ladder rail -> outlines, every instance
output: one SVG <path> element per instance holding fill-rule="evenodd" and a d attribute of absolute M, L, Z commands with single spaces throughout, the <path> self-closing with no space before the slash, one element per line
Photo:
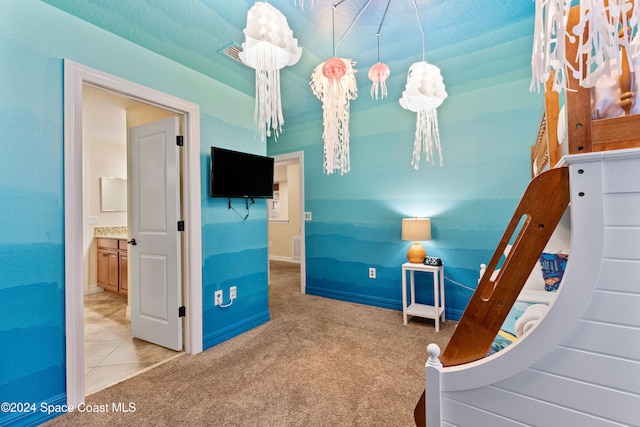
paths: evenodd
<path fill-rule="evenodd" d="M 558 167 L 540 174 L 529 184 L 488 265 L 487 272 L 483 275 L 462 316 L 447 346 L 440 357 L 443 367 L 454 366 L 479 360 L 485 356 L 517 298 L 535 264 L 569 204 L 569 176 L 568 167 Z M 414 417 L 417 426 L 425 426 L 425 398 L 424 391 L 414 411 Z M 515 241 L 496 277 L 492 277 L 507 246 L 516 232 Z"/>

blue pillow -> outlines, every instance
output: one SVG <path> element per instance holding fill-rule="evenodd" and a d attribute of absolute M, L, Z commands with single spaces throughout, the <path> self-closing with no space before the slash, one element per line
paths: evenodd
<path fill-rule="evenodd" d="M 543 253 L 539 258 L 543 277 L 545 281 L 545 291 L 556 291 L 558 288 L 565 271 L 568 258 L 568 254 L 557 254 Z"/>

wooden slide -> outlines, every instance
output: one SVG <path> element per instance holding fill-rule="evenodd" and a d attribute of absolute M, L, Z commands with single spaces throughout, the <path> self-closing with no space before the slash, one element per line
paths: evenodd
<path fill-rule="evenodd" d="M 528 186 L 487 268 L 487 273 L 483 275 L 447 346 L 439 359 L 444 367 L 454 366 L 482 359 L 488 351 L 536 263 L 569 204 L 569 172 L 567 167 L 559 167 L 540 174 Z M 426 425 L 425 414 L 425 395 L 424 391 L 414 411 L 414 418 L 417 426 L 422 427 Z M 512 247 L 496 277 L 492 281 L 492 276 L 507 246 L 517 231 L 516 236 Z"/>

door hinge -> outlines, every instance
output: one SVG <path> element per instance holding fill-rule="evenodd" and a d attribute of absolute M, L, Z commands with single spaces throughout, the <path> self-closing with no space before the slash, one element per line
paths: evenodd
<path fill-rule="evenodd" d="M 183 136 L 181 135 L 177 135 L 177 139 L 176 140 L 177 146 L 178 146 L 182 147 L 184 144 Z"/>
<path fill-rule="evenodd" d="M 186 310 L 185 306 L 181 306 L 180 308 L 179 306 L 179 317 L 185 317 L 186 315 Z"/>
<path fill-rule="evenodd" d="M 180 231 L 184 231 L 184 227 L 185 227 L 184 221 L 178 221 L 177 226 L 177 230 Z"/>

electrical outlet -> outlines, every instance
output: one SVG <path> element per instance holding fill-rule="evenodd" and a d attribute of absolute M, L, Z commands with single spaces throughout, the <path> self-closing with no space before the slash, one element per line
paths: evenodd
<path fill-rule="evenodd" d="M 236 297 L 236 286 L 231 286 L 230 289 L 230 300 L 234 300 Z"/>
<path fill-rule="evenodd" d="M 216 290 L 214 293 L 214 305 L 217 306 L 222 305 L 223 299 L 223 291 L 221 290 Z"/>
<path fill-rule="evenodd" d="M 372 279 L 376 279 L 376 268 L 370 267 L 369 270 L 369 278 Z"/>

